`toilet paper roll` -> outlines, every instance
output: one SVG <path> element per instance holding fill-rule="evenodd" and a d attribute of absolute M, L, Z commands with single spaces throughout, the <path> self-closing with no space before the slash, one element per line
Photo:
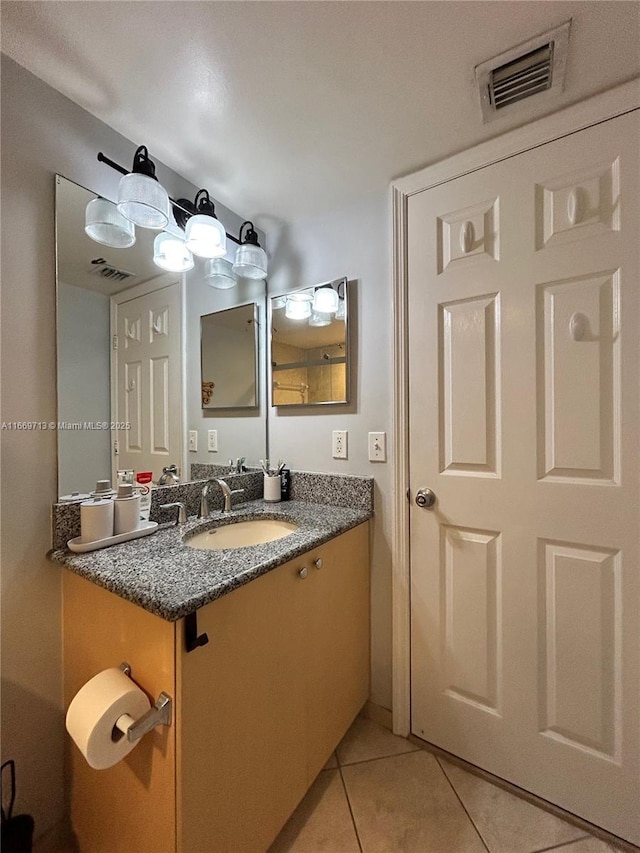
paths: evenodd
<path fill-rule="evenodd" d="M 73 698 L 66 715 L 66 728 L 90 766 L 95 769 L 107 769 L 120 761 L 136 746 L 137 742 L 128 742 L 126 731 L 132 723 L 149 710 L 151 704 L 144 692 L 118 668 L 111 668 L 101 672 L 88 681 Z"/>
<path fill-rule="evenodd" d="M 136 495 L 131 497 L 119 498 L 114 499 L 114 535 L 131 532 L 138 529 L 140 520 L 140 496 Z"/>
<path fill-rule="evenodd" d="M 81 503 L 81 537 L 83 543 L 93 542 L 113 536 L 114 515 L 113 500 L 106 498 L 100 498 Z"/>

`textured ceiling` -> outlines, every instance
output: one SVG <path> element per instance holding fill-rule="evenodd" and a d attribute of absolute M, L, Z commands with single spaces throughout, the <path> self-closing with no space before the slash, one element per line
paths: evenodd
<path fill-rule="evenodd" d="M 565 93 L 543 109 L 548 112 L 640 75 L 640 2 L 551 2 L 390 1 L 294 2 L 235 0 L 228 2 L 114 2 L 2 0 L 2 51 L 137 144 L 146 144 L 154 156 L 243 215 L 255 219 L 266 231 L 282 222 L 346 207 L 355 198 L 386 188 L 389 181 L 505 131 L 540 114 L 534 97 L 520 112 L 483 126 L 474 78 L 474 65 L 573 17 Z"/>

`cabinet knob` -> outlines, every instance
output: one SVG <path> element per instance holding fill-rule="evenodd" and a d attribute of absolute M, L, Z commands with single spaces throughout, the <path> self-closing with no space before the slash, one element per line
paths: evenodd
<path fill-rule="evenodd" d="M 298 574 L 301 579 L 305 579 L 306 578 L 308 574 L 308 569 L 305 567 L 301 567 L 303 568 L 299 569 Z"/>
<path fill-rule="evenodd" d="M 313 561 L 315 568 L 320 570 L 323 566 L 323 562 L 322 558 L 318 558 Z"/>

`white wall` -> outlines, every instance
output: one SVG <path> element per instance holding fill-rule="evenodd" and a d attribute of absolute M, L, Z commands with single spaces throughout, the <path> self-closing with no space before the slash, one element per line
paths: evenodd
<path fill-rule="evenodd" d="M 57 323 L 58 376 L 65 378 L 58 386 L 58 421 L 73 423 L 83 422 L 87 418 L 95 422 L 110 422 L 110 300 L 106 294 L 69 285 L 58 281 Z M 102 430 L 61 430 L 58 436 L 58 454 L 59 468 L 58 489 L 61 496 L 74 491 L 88 492 L 93 489 L 97 480 L 110 477 L 111 465 L 110 432 Z"/>
<path fill-rule="evenodd" d="M 293 468 L 315 471 L 373 475 L 376 483 L 373 534 L 371 602 L 372 615 L 372 701 L 391 708 L 391 515 L 392 459 L 385 463 L 368 463 L 367 436 L 368 431 L 387 431 L 387 447 L 391 449 L 392 405 L 392 305 L 389 245 L 390 209 L 387 193 L 381 193 L 326 216 L 296 222 L 292 227 L 268 234 L 269 296 L 345 276 L 350 280 L 350 316 L 352 349 L 355 365 L 351 405 L 303 409 L 299 411 L 270 409 L 269 418 L 269 446 L 272 459 L 283 458 Z M 331 453 L 331 434 L 334 429 L 348 429 L 348 460 L 333 460 Z"/>

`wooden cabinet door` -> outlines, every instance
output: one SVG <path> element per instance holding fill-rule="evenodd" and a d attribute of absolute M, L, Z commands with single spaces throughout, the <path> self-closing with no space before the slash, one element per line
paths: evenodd
<path fill-rule="evenodd" d="M 124 760 L 105 770 L 96 770 L 90 767 L 69 736 L 65 737 L 65 764 L 73 834 L 78 850 L 88 853 L 174 853 L 176 840 L 175 805 L 175 728 L 162 726 L 145 735 Z M 87 580 L 65 570 L 63 575 L 64 663 L 64 696 L 66 709 L 80 688 L 91 678 L 104 669 L 117 666 L 125 660 L 132 666 L 131 677 L 147 694 L 152 703 L 163 690 L 175 699 L 174 643 L 175 626 Z"/>
<path fill-rule="evenodd" d="M 307 782 L 311 784 L 369 696 L 370 677 L 369 526 L 364 523 L 310 553 L 304 563 L 308 568 L 306 609 L 307 615 L 304 631 L 304 643 L 307 690 Z M 314 561 L 319 557 L 323 566 L 317 569 Z"/>
<path fill-rule="evenodd" d="M 184 853 L 228 853 L 232 851 L 264 853 L 307 789 L 305 726 L 305 680 L 301 650 L 309 582 L 298 577 L 299 559 L 285 564 L 203 608 L 198 611 L 198 631 L 208 633 L 209 643 L 186 654 L 181 630 L 177 635 L 178 707 L 182 710 L 176 720 L 178 727 L 178 850 Z"/>

